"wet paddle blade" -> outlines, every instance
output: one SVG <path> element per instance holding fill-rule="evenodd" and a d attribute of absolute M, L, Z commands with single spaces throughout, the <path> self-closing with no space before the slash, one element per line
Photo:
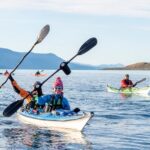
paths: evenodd
<path fill-rule="evenodd" d="M 23 104 L 24 100 L 20 100 L 16 101 L 11 104 L 3 111 L 3 115 L 6 117 L 9 117 L 15 113 Z"/>

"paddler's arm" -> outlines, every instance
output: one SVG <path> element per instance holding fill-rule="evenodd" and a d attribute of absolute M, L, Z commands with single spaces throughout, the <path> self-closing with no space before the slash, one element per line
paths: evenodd
<path fill-rule="evenodd" d="M 63 109 L 68 110 L 70 110 L 70 106 L 68 100 L 64 97 L 63 96 L 62 106 L 63 104 Z"/>
<path fill-rule="evenodd" d="M 14 89 L 16 93 L 20 94 L 20 88 L 14 79 L 10 74 L 9 77 L 9 78 Z"/>
<path fill-rule="evenodd" d="M 130 79 L 130 83 L 129 87 L 133 87 L 136 86 L 136 82 L 134 85 L 133 83 Z"/>
<path fill-rule="evenodd" d="M 28 104 L 30 102 L 32 98 L 29 94 L 30 93 L 20 87 L 17 83 L 10 74 L 9 77 L 9 78 L 14 89 L 16 93 L 18 93 L 21 97 L 25 98 L 28 94 L 29 96 L 26 98 L 27 102 Z"/>

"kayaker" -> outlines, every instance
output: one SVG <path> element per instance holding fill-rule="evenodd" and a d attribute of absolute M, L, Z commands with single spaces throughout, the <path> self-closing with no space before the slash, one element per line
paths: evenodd
<path fill-rule="evenodd" d="M 39 70 L 34 74 L 37 76 L 41 74 Z"/>
<path fill-rule="evenodd" d="M 132 87 L 134 86 L 132 82 L 129 78 L 129 75 L 127 73 L 124 78 L 121 82 L 121 88 L 125 88 Z"/>
<path fill-rule="evenodd" d="M 58 110 L 70 110 L 70 106 L 68 100 L 64 97 L 63 88 L 63 83 L 60 77 L 57 77 L 55 82 L 54 83 L 52 89 L 53 87 L 53 94 L 46 95 L 39 97 L 38 96 L 37 103 L 39 105 L 44 105 L 46 106 L 46 110 L 45 111 L 53 112 L 51 111 L 56 110 L 57 110 L 58 113 Z"/>
<path fill-rule="evenodd" d="M 24 100 L 26 100 L 25 103 L 27 106 L 28 107 L 34 107 L 34 103 L 36 102 L 33 101 L 34 95 L 34 94 L 39 96 L 39 97 L 43 95 L 42 88 L 41 87 L 41 83 L 38 81 L 35 82 L 33 86 L 33 90 L 34 90 L 33 94 L 31 95 L 29 91 L 27 91 L 20 87 L 11 75 L 9 75 L 9 78 L 14 89 L 17 94 L 18 94 L 23 98 L 25 98 L 28 94 L 29 96 Z"/>

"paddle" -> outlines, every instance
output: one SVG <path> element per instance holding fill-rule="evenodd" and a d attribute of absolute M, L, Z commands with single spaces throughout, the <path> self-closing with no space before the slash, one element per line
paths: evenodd
<path fill-rule="evenodd" d="M 136 82 L 135 81 L 135 85 L 134 83 L 133 86 L 134 88 L 137 84 L 142 82 L 146 80 L 146 78 L 144 78 Z"/>
<path fill-rule="evenodd" d="M 97 39 L 95 38 L 91 38 L 83 44 L 80 48 L 77 54 L 68 61 L 64 63 L 67 64 L 72 60 L 79 55 L 81 55 L 85 53 L 95 46 L 97 43 Z M 29 95 L 26 96 L 26 97 L 20 100 L 18 100 L 12 103 L 3 111 L 3 115 L 6 117 L 9 117 L 15 113 L 23 104 L 24 99 L 26 99 Z M 59 65 L 61 66 L 53 73 L 41 83 L 41 86 L 53 76 L 58 72 L 58 71 L 63 70 L 63 66 Z M 32 95 L 33 90 L 31 93 Z"/>
<path fill-rule="evenodd" d="M 131 88 L 136 86 L 137 84 L 142 82 L 146 80 L 146 78 L 144 78 L 140 80 L 136 82 L 135 82 Z M 124 88 L 121 87 L 117 90 L 122 90 Z"/>
<path fill-rule="evenodd" d="M 16 66 L 10 73 L 11 74 L 16 70 L 23 61 L 28 54 L 32 51 L 35 46 L 43 41 L 43 40 L 47 35 L 48 34 L 50 29 L 49 25 L 47 25 L 43 27 L 39 34 L 37 38 L 37 40 L 29 51 L 25 54 L 21 60 Z M 9 74 L 7 78 L 0 86 L 1 89 L 3 85 L 8 81 L 9 77 Z"/>

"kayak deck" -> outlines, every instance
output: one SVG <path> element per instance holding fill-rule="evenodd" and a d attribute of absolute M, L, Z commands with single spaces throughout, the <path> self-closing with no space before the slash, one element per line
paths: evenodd
<path fill-rule="evenodd" d="M 20 112 L 21 115 L 35 119 L 45 120 L 58 121 L 63 121 L 72 120 L 79 119 L 85 116 L 83 115 L 85 114 L 75 115 L 67 116 L 57 115 L 53 115 L 49 113 L 41 113 L 38 115 L 33 113 L 29 113 L 25 111 L 24 112 Z"/>

